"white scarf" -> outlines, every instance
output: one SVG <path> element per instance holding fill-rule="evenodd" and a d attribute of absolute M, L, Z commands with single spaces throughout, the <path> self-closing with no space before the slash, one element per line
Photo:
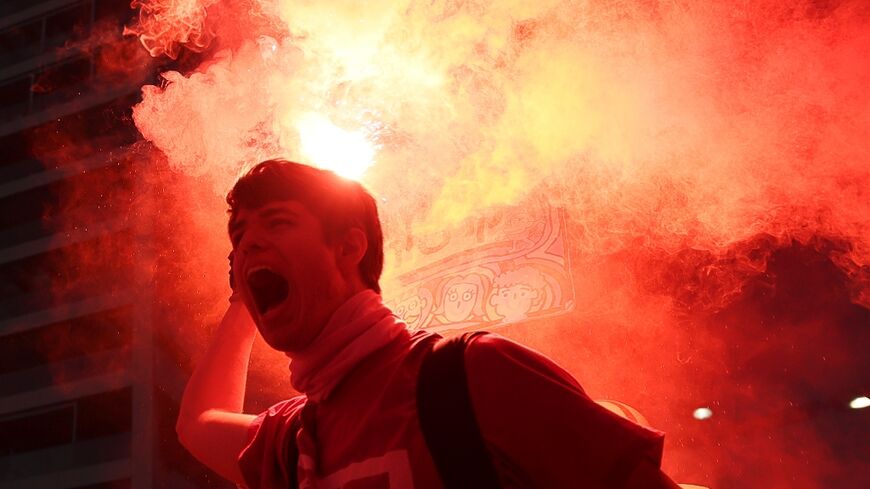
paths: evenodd
<path fill-rule="evenodd" d="M 408 335 L 405 324 L 398 320 L 382 302 L 380 296 L 370 288 L 353 296 L 335 311 L 325 327 L 306 349 L 293 355 L 289 366 L 291 383 L 296 390 L 307 395 L 309 399 L 318 402 L 327 398 L 335 386 L 365 357 L 389 343 L 402 334 Z"/>

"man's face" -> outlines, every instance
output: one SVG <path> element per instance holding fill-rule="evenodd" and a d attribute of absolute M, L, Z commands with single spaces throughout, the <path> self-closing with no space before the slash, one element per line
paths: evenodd
<path fill-rule="evenodd" d="M 234 270 L 236 286 L 266 342 L 276 350 L 293 353 L 303 350 L 321 331 L 335 310 L 351 295 L 348 284 L 337 263 L 336 246 L 327 244 L 319 220 L 297 201 L 277 201 L 256 209 L 240 209 L 231 223 L 230 235 L 234 251 Z"/>

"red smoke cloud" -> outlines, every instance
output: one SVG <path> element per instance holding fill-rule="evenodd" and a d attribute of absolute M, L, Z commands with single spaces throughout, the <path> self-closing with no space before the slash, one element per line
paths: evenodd
<path fill-rule="evenodd" d="M 870 98 L 868 7 L 865 2 L 755 2 L 744 4 L 557 2 L 391 2 L 310 4 L 298 1 L 138 2 L 142 15 L 132 30 L 152 54 L 174 57 L 187 49 L 203 52 L 204 62 L 193 71 L 167 73 L 159 86 L 147 86 L 133 114 L 138 130 L 163 156 L 138 147 L 136 178 L 149 197 L 119 204 L 115 211 L 158 236 L 143 260 L 126 245 L 75 259 L 95 269 L 106 260 L 152 277 L 162 339 L 178 346 L 178 362 L 200 350 L 224 305 L 226 239 L 223 194 L 245 166 L 278 154 L 324 166 L 333 163 L 323 144 L 345 136 L 372 151 L 371 166 L 361 178 L 381 200 L 389 241 L 398 244 L 540 193 L 566 212 L 575 303 L 573 312 L 557 318 L 510 325 L 497 330 L 550 354 L 577 376 L 593 397 L 624 400 L 669 434 L 665 466 L 678 480 L 716 487 L 864 487 L 870 484 L 863 472 L 869 421 L 842 406 L 868 388 L 866 354 L 870 275 L 870 198 Z M 258 406 L 288 394 L 283 359 L 260 347 L 255 354 L 252 384 Z M 711 420 L 697 422 L 690 413 L 703 405 L 714 410 Z M 386 298 L 399 292 L 394 270 L 385 279 Z"/>

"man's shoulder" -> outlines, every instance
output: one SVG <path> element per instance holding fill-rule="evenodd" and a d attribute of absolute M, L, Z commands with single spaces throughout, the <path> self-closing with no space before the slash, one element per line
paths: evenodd
<path fill-rule="evenodd" d="M 466 370 L 472 383 L 479 384 L 473 380 L 476 378 L 487 384 L 497 383 L 504 384 L 507 389 L 525 388 L 530 384 L 555 382 L 585 397 L 585 393 L 577 380 L 567 371 L 543 353 L 515 341 L 494 333 L 488 333 L 473 336 L 466 346 L 465 357 Z"/>
<path fill-rule="evenodd" d="M 480 334 L 472 334 L 467 341 L 466 352 L 470 352 L 476 355 L 495 355 L 515 352 L 521 354 L 531 353 L 541 355 L 530 348 L 496 333 L 488 332 L 480 332 Z"/>
<path fill-rule="evenodd" d="M 438 334 L 420 331 L 413 334 L 409 350 L 422 349 L 431 349 L 439 341 L 446 343 L 453 343 L 460 342 L 464 351 L 463 356 L 466 370 L 470 372 L 484 369 L 504 367 L 510 369 L 517 368 L 550 371 L 554 371 L 559 375 L 570 375 L 552 360 L 542 353 L 532 348 L 498 334 L 484 331 L 468 332 L 456 337 L 449 337 L 443 338 Z"/>
<path fill-rule="evenodd" d="M 570 390 L 585 396 L 583 389 L 571 374 L 541 352 L 498 334 L 489 332 L 468 332 L 459 337 L 442 339 L 438 334 L 418 332 L 412 336 L 412 350 L 429 351 L 438 341 L 455 343 L 458 339 L 462 344 L 464 369 L 473 391 L 481 382 L 491 388 L 500 384 L 507 390 L 523 389 L 542 382 L 549 384 L 556 383 Z"/>
<path fill-rule="evenodd" d="M 548 368 L 553 367 L 562 370 L 559 366 L 544 354 L 530 347 L 495 333 L 488 332 L 471 336 L 466 345 L 465 355 L 466 363 L 471 367 L 492 362 L 498 363 L 539 364 Z"/>

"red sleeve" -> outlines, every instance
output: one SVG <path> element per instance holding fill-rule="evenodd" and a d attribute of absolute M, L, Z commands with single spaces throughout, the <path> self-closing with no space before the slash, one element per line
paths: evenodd
<path fill-rule="evenodd" d="M 246 487 L 250 489 L 290 488 L 285 463 L 287 459 L 286 452 L 288 437 L 295 437 L 296 433 L 290 433 L 290 426 L 294 416 L 298 413 L 306 399 L 302 396 L 277 403 L 259 415 L 250 425 L 248 435 L 248 442 L 244 449 L 239 453 L 238 462 Z"/>
<path fill-rule="evenodd" d="M 622 487 L 637 465 L 660 465 L 663 446 L 663 434 L 640 426 L 616 415 L 592 401 L 572 376 L 544 356 L 502 337 L 490 334 L 478 337 L 469 344 L 465 356 L 469 388 L 480 428 L 492 457 L 507 486 L 559 489 Z"/>

